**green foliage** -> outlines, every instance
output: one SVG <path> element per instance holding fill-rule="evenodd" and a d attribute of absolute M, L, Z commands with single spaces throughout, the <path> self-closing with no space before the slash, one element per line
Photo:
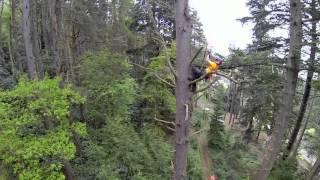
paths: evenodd
<path fill-rule="evenodd" d="M 86 155 L 76 160 L 76 164 L 79 179 L 156 179 L 170 179 L 171 174 L 170 163 L 172 154 L 171 153 L 172 150 L 170 145 L 163 139 L 162 133 L 156 128 L 148 127 L 140 137 L 133 127 L 130 123 L 124 123 L 120 120 L 115 119 L 103 128 L 97 131 L 92 132 L 92 137 L 84 142 L 84 154 Z"/>
<path fill-rule="evenodd" d="M 61 161 L 73 159 L 75 155 L 75 146 L 72 142 L 72 132 L 76 132 L 84 135 L 86 131 L 84 125 L 80 123 L 71 123 L 69 114 L 71 105 L 82 103 L 84 100 L 80 95 L 72 90 L 71 86 L 67 85 L 61 89 L 59 83 L 61 80 L 59 78 L 53 79 L 45 79 L 41 81 L 29 81 L 22 78 L 17 86 L 13 90 L 0 92 L 0 125 L 1 129 L 0 138 L 0 159 L 3 159 L 4 163 L 13 167 L 14 171 L 19 177 L 19 179 L 65 179 L 61 171 L 62 165 Z"/>
<path fill-rule="evenodd" d="M 150 126 L 146 126 L 143 130 L 141 135 L 144 143 L 148 151 L 152 158 L 152 172 L 154 176 L 152 179 L 170 179 L 173 171 L 171 164 L 173 156 L 172 151 L 173 153 L 173 148 L 166 140 L 163 131 L 156 127 Z"/>
<path fill-rule="evenodd" d="M 223 116 L 225 112 L 224 109 L 224 99 L 226 92 L 226 90 L 222 84 L 219 85 L 219 86 L 215 88 L 215 90 L 210 99 L 214 104 L 214 112 L 212 116 L 213 121 L 215 122 L 221 120 L 219 121 L 223 121 Z"/>
<path fill-rule="evenodd" d="M 305 133 L 306 137 L 306 141 L 308 142 L 306 146 L 307 149 L 309 154 L 317 155 L 320 154 L 320 132 L 319 127 L 318 125 L 314 125 L 315 128 L 311 128 L 307 129 Z"/>
<path fill-rule="evenodd" d="M 214 119 L 212 119 L 210 123 L 210 127 L 209 134 L 208 139 L 209 137 L 209 145 L 211 149 L 216 150 L 221 150 L 225 149 L 227 145 L 226 143 L 228 139 L 225 138 L 227 138 L 225 135 L 224 124 Z M 214 116 L 213 118 L 215 118 Z"/>
<path fill-rule="evenodd" d="M 160 81 L 156 76 L 156 75 L 169 82 L 174 85 L 174 78 L 170 71 L 166 61 L 166 52 L 161 52 L 158 56 L 151 59 L 152 62 L 148 66 L 151 70 L 147 72 L 146 76 L 145 76 L 142 84 L 142 88 L 140 89 L 139 94 L 141 94 L 139 101 L 143 104 L 143 108 L 140 116 L 143 121 L 149 122 L 154 119 L 154 115 L 155 116 L 160 119 L 164 119 L 168 121 L 174 121 L 175 103 L 175 97 L 173 93 L 174 89 L 166 84 Z M 168 55 L 171 60 L 175 58 L 175 48 L 174 43 L 171 48 L 168 48 Z"/>
<path fill-rule="evenodd" d="M 82 84 L 81 85 L 85 90 L 84 92 L 87 96 L 86 106 L 90 121 L 89 122 L 92 128 L 89 131 L 89 135 L 82 143 L 82 152 L 74 162 L 78 179 L 160 179 L 169 179 L 172 173 L 171 168 L 172 153 L 172 148 L 165 140 L 162 132 L 158 128 L 151 126 L 147 126 L 140 130 L 140 134 L 136 132 L 129 120 L 130 116 L 129 111 L 136 97 L 136 83 L 129 75 L 130 67 L 123 56 L 112 54 L 107 51 L 87 55 L 83 60 L 80 68 Z"/>
<path fill-rule="evenodd" d="M 203 173 L 204 173 L 202 168 L 200 152 L 197 146 L 197 144 L 195 140 L 193 140 L 192 142 L 191 140 L 191 145 L 189 146 L 188 153 L 188 163 L 187 170 L 188 180 L 199 180 L 203 178 Z"/>
<path fill-rule="evenodd" d="M 129 75 L 130 67 L 126 60 L 123 56 L 112 54 L 107 51 L 100 51 L 102 52 L 91 53 L 84 57 L 80 68 L 81 70 L 81 85 L 84 89 L 84 93 L 87 97 L 86 106 L 88 110 L 88 117 L 94 122 L 89 122 L 91 126 L 97 127 L 101 127 L 105 122 L 109 118 L 117 116 L 122 118 L 128 116 L 128 106 L 133 103 L 135 96 L 136 83 Z"/>
<path fill-rule="evenodd" d="M 211 143 L 211 156 L 214 162 L 215 166 L 215 171 L 219 179 L 247 179 L 250 173 L 257 167 L 258 163 L 256 158 L 253 154 L 249 153 L 248 148 L 242 143 L 240 139 L 233 137 L 227 133 L 223 133 L 222 140 L 217 141 L 220 142 L 215 144 Z"/>
<path fill-rule="evenodd" d="M 223 116 L 225 112 L 224 109 L 224 98 L 226 91 L 225 93 L 226 90 L 222 84 L 215 89 L 215 90 L 210 99 L 213 103 L 214 105 L 213 109 L 214 111 L 210 116 L 211 121 L 210 122 L 209 139 L 209 146 L 213 149 L 221 149 L 221 150 L 225 148 L 225 144 L 226 140 L 225 137 L 224 124 L 221 122 L 224 121 Z"/>
<path fill-rule="evenodd" d="M 315 90 L 320 91 L 320 80 L 315 80 L 314 79 L 313 84 L 314 89 L 317 89 Z"/>
<path fill-rule="evenodd" d="M 238 71 L 232 74 L 242 82 L 238 88 L 239 91 L 241 91 L 244 100 L 244 105 L 241 110 L 241 124 L 248 124 L 254 118 L 258 120 L 259 126 L 268 125 L 273 125 L 275 111 L 281 103 L 280 101 L 282 93 L 283 86 L 282 69 L 277 67 L 270 64 L 268 66 L 267 64 L 272 62 L 272 54 L 268 51 L 260 51 L 262 52 L 250 51 L 234 50 L 230 58 L 231 62 L 235 64 L 239 63 L 248 64 L 261 63 L 266 65 L 262 66 L 253 66 L 243 67 L 237 68 Z"/>
<path fill-rule="evenodd" d="M 3 6 L 3 11 L 1 15 L 2 19 L 1 30 L 1 36 L 5 37 L 6 38 L 10 37 L 9 36 L 10 25 L 11 11 L 10 7 L 7 3 L 3 3 L 4 7 Z"/>
<path fill-rule="evenodd" d="M 211 152 L 211 157 L 213 160 L 215 169 L 214 171 L 220 179 L 246 179 L 251 171 L 258 165 L 257 160 L 255 156 L 249 152 L 248 148 L 242 143 L 240 139 L 234 137 L 230 134 L 224 130 L 224 124 L 216 120 L 214 116 L 213 117 L 210 125 L 209 136 L 209 145 Z"/>
<path fill-rule="evenodd" d="M 0 180 L 8 180 L 15 179 L 12 177 L 14 177 L 12 173 L 11 175 L 11 170 L 9 170 L 7 166 L 5 166 L 0 160 Z"/>
<path fill-rule="evenodd" d="M 268 180 L 288 180 L 301 179 L 301 177 L 299 178 L 297 173 L 298 171 L 297 164 L 297 160 L 292 158 L 287 160 L 278 162 L 273 168 L 269 177 L 268 176 Z"/>

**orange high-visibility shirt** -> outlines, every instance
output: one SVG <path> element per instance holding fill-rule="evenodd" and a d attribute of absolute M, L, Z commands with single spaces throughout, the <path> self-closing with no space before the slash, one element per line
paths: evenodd
<path fill-rule="evenodd" d="M 216 63 L 209 60 L 208 62 L 209 64 L 207 68 L 206 67 L 206 72 L 207 74 L 211 74 L 217 71 L 218 71 L 219 67 Z"/>

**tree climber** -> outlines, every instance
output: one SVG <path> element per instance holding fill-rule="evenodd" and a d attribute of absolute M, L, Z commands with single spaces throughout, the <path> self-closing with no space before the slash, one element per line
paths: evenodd
<path fill-rule="evenodd" d="M 219 68 L 222 63 L 222 58 L 218 56 L 212 57 L 209 53 L 209 55 L 206 60 L 208 64 L 207 68 L 205 70 L 206 75 L 205 78 L 207 80 L 209 80 L 212 76 L 214 74 L 219 70 Z M 214 59 L 215 60 L 210 60 L 210 59 Z"/>
<path fill-rule="evenodd" d="M 214 74 L 218 71 L 220 66 L 222 63 L 223 59 L 218 54 L 213 57 L 209 52 L 208 55 L 206 57 L 207 66 L 205 69 L 201 69 L 201 67 L 194 65 L 192 67 L 192 73 L 191 71 L 192 78 L 189 80 L 193 81 L 200 78 L 204 76 L 205 81 L 209 81 L 213 75 Z M 194 83 L 191 88 L 193 93 L 194 92 L 196 91 L 196 83 Z"/>

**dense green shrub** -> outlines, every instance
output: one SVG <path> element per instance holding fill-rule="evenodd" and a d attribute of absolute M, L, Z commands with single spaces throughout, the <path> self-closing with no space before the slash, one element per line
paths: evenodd
<path fill-rule="evenodd" d="M 76 149 L 72 141 L 73 132 L 75 132 L 81 135 L 86 135 L 86 128 L 84 124 L 77 122 L 70 121 L 70 109 L 72 105 L 81 103 L 85 100 L 79 94 L 72 90 L 71 86 L 67 85 L 60 89 L 60 79 L 46 79 L 39 81 L 29 81 L 22 78 L 13 90 L 0 92 L 0 158 L 6 164 L 13 168 L 14 173 L 18 175 L 19 179 L 65 179 L 62 170 L 62 161 L 66 160 L 70 160 L 74 158 Z"/>

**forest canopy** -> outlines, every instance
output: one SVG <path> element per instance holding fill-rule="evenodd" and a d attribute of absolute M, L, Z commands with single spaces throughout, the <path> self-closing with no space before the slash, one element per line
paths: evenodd
<path fill-rule="evenodd" d="M 188 0 L 67 0 L 0 0 L 0 180 L 76 179 L 127 180 L 161 180 L 165 179 L 184 180 L 213 179 L 238 180 L 244 179 L 261 180 L 319 179 L 320 155 L 319 97 L 320 85 L 319 30 L 320 0 L 248 0 L 246 4 L 250 14 L 246 17 L 239 17 L 238 22 L 253 25 L 251 43 L 244 49 L 230 47 L 230 53 L 222 55 L 210 51 L 201 20 L 197 11 L 188 5 Z M 288 36 L 277 35 L 284 33 Z"/>

